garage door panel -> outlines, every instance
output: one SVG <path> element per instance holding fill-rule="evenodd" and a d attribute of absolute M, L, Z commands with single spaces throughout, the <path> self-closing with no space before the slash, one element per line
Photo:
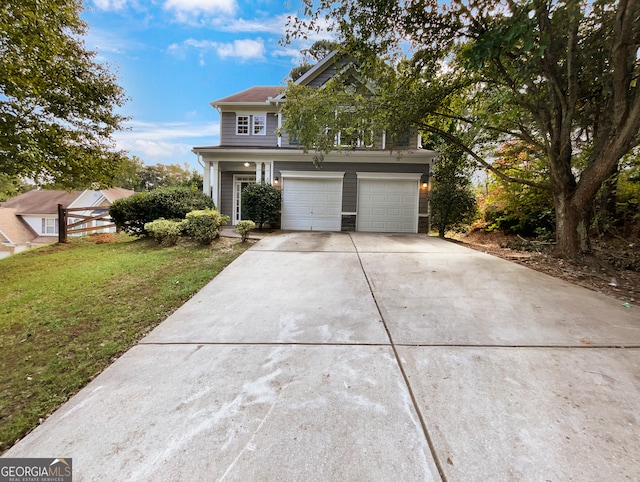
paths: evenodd
<path fill-rule="evenodd" d="M 359 181 L 357 220 L 357 231 L 388 232 L 417 232 L 418 202 L 419 186 L 417 181 L 409 180 L 363 179 Z"/>
<path fill-rule="evenodd" d="M 342 179 L 330 179 L 324 180 L 301 178 L 285 178 L 283 189 L 282 204 L 282 229 L 299 230 L 316 230 L 339 231 L 341 227 L 342 197 Z"/>

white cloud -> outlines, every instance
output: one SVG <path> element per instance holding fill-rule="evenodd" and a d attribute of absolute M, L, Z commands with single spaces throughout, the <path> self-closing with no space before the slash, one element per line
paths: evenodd
<path fill-rule="evenodd" d="M 284 35 L 285 27 L 287 20 L 287 14 L 278 16 L 269 18 L 270 17 L 249 20 L 241 19 L 214 19 L 211 23 L 217 30 L 234 33 L 244 33 L 248 32 L 255 33 L 266 33 Z"/>
<path fill-rule="evenodd" d="M 138 139 L 152 140 L 165 139 L 192 138 L 206 137 L 215 135 L 219 132 L 219 127 L 218 123 L 203 123 L 169 122 L 159 123 L 139 121 L 130 121 L 128 124 L 131 130 L 120 133 L 128 137 L 134 137 Z"/>
<path fill-rule="evenodd" d="M 244 39 L 242 40 L 236 40 L 232 43 L 218 43 L 215 47 L 218 55 L 222 58 L 226 58 L 230 57 L 239 58 L 243 60 L 256 59 L 264 59 L 265 47 L 262 39 L 253 40 L 251 39 Z"/>
<path fill-rule="evenodd" d="M 211 51 L 223 59 L 234 58 L 241 61 L 256 60 L 264 60 L 266 51 L 263 39 L 241 39 L 227 43 L 204 40 L 188 39 L 180 44 L 172 44 L 168 47 L 168 51 L 173 54 L 183 57 L 187 49 L 192 48 L 200 52 L 200 65 L 204 65 L 204 56 L 207 52 Z"/>
<path fill-rule="evenodd" d="M 122 10 L 127 4 L 127 0 L 94 0 L 93 3 L 98 9 L 106 11 L 116 10 Z"/>
<path fill-rule="evenodd" d="M 122 54 L 130 50 L 140 48 L 143 46 L 137 42 L 125 37 L 122 33 L 109 31 L 97 28 L 90 28 L 85 41 L 87 46 L 91 49 L 101 53 L 109 53 Z"/>
<path fill-rule="evenodd" d="M 297 65 L 301 63 L 305 59 L 301 52 L 302 48 L 287 47 L 289 48 L 281 48 L 272 52 L 272 56 L 275 57 L 286 58 L 290 58 L 292 64 Z"/>
<path fill-rule="evenodd" d="M 234 15 L 237 10 L 237 5 L 236 0 L 166 0 L 163 7 L 167 10 L 175 12 L 177 21 L 184 23 L 192 23 L 200 16 L 204 14 L 206 15 L 219 14 Z M 112 0 L 116 2 L 121 0 Z"/>
<path fill-rule="evenodd" d="M 191 123 L 181 122 L 159 123 L 132 121 L 128 124 L 131 130 L 117 133 L 114 137 L 118 149 L 126 150 L 132 155 L 136 155 L 146 162 L 152 164 L 160 162 L 195 162 L 195 155 L 190 151 L 196 145 L 214 145 L 219 135 L 219 123 Z"/>
<path fill-rule="evenodd" d="M 127 140 L 118 143 L 118 147 L 127 151 L 131 154 L 137 156 L 147 163 L 152 164 L 165 160 L 174 161 L 178 163 L 183 162 L 189 155 L 194 156 L 191 152 L 191 145 L 180 143 L 172 143 L 164 141 L 151 141 L 140 139 L 131 141 Z"/>

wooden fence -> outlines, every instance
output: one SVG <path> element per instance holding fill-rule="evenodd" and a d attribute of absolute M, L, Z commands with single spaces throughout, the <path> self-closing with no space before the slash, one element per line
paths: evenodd
<path fill-rule="evenodd" d="M 87 207 L 65 208 L 60 204 L 58 204 L 58 216 L 59 224 L 58 235 L 60 243 L 66 243 L 69 235 L 89 233 L 106 229 L 112 228 L 116 226 L 113 222 L 110 216 L 108 207 Z M 108 224 L 97 225 L 93 225 L 98 221 L 104 221 Z M 91 215 L 79 214 L 82 212 L 91 212 Z M 76 219 L 72 223 L 68 223 L 70 218 Z M 90 224 L 90 226 L 85 225 Z"/>

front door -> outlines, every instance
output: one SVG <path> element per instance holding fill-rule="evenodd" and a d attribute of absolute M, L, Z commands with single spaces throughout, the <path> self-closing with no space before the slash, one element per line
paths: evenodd
<path fill-rule="evenodd" d="M 242 207 L 242 192 L 248 184 L 256 182 L 256 175 L 234 175 L 233 202 L 233 209 L 232 224 L 235 225 L 241 220 L 246 219 Z"/>

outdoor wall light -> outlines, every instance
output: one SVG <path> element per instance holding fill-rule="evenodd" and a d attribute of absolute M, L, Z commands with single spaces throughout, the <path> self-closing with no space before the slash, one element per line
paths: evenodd
<path fill-rule="evenodd" d="M 248 162 L 244 162 L 244 166 L 247 167 L 251 166 L 250 165 L 250 163 Z"/>
<path fill-rule="evenodd" d="M 276 177 L 274 179 L 274 184 L 278 185 L 277 184 L 279 183 L 279 179 L 280 178 Z"/>
<path fill-rule="evenodd" d="M 428 184 L 426 181 L 422 183 L 422 187 L 423 189 L 427 189 L 428 185 Z"/>

